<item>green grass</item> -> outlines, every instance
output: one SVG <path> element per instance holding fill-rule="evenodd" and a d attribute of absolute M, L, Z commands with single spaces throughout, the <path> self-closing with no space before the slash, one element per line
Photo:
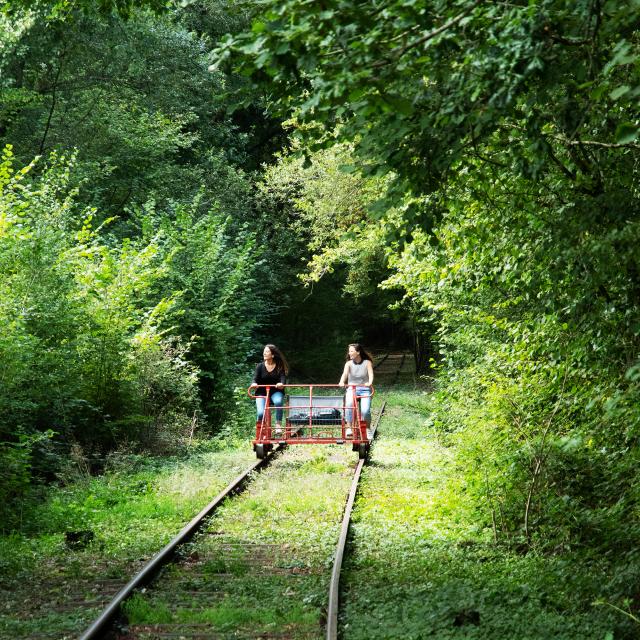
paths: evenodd
<path fill-rule="evenodd" d="M 357 499 L 344 577 L 340 623 L 344 640 L 418 639 L 624 640 L 638 637 L 638 624 L 610 606 L 595 606 L 596 600 L 621 605 L 620 595 L 639 582 L 640 552 L 623 559 L 602 555 L 591 549 L 524 555 L 494 543 L 487 505 L 475 503 L 467 491 L 456 462 L 455 439 L 443 439 L 430 420 L 431 397 L 405 377 L 406 384 L 375 397 L 374 410 L 386 397 L 388 404 Z M 129 601 L 125 608 L 130 624 L 149 630 L 174 625 L 237 637 L 284 633 L 291 639 L 323 638 L 329 578 L 343 508 L 356 456 L 347 446 L 293 446 L 268 469 L 256 475 L 247 492 L 224 505 L 202 533 L 181 551 L 182 562 L 162 570 L 162 579 Z M 114 460 L 109 472 L 100 478 L 85 477 L 49 491 L 48 500 L 24 512 L 24 532 L 0 538 L 0 596 L 5 604 L 0 614 L 0 638 L 32 638 L 47 628 L 52 639 L 76 638 L 101 610 L 97 596 L 106 584 L 114 592 L 255 457 L 246 439 L 239 447 L 207 452 L 206 446 L 190 458 L 165 460 L 124 457 Z M 85 548 L 69 548 L 65 542 L 65 531 L 92 530 L 94 538 Z"/>
<path fill-rule="evenodd" d="M 100 605 L 91 605 L 96 598 L 96 581 L 102 578 L 118 581 L 123 585 L 142 563 L 155 553 L 236 476 L 254 460 L 254 453 L 246 445 L 243 449 L 201 453 L 186 460 L 133 459 L 121 461 L 113 470 L 100 477 L 84 477 L 69 485 L 50 489 L 48 499 L 25 514 L 25 527 L 22 533 L 0 538 L 0 595 L 6 605 L 0 613 L 0 637 L 26 638 L 43 629 L 43 616 L 46 612 L 51 638 L 74 637 L 99 613 Z M 83 548 L 69 548 L 65 540 L 65 531 L 92 531 L 93 539 Z"/>
<path fill-rule="evenodd" d="M 224 506 L 211 521 L 209 529 L 198 536 L 185 552 L 185 561 L 165 572 L 157 587 L 138 597 L 134 607 L 127 609 L 131 625 L 193 624 L 207 623 L 208 633 L 222 633 L 232 630 L 238 634 L 267 634 L 286 629 L 289 638 L 322 638 L 324 615 L 331 566 L 347 492 L 357 457 L 349 448 L 337 446 L 293 446 L 255 479 L 248 491 Z M 166 620 L 166 610 L 171 612 L 171 620 Z M 174 594 L 185 594 L 177 601 Z"/>
<path fill-rule="evenodd" d="M 233 631 L 242 628 L 254 631 L 257 627 L 269 629 L 279 629 L 285 626 L 297 626 L 312 627 L 317 623 L 315 612 L 309 610 L 301 603 L 294 603 L 285 610 L 279 607 L 271 608 L 261 603 L 247 608 L 246 604 L 235 597 L 226 597 L 214 607 L 201 608 L 197 602 L 198 609 L 194 610 L 184 608 L 172 613 L 168 604 L 157 600 L 151 600 L 137 594 L 126 603 L 125 611 L 130 625 L 156 625 L 176 623 L 193 624 L 206 623 L 218 632 Z"/>
<path fill-rule="evenodd" d="M 456 474 L 452 460 L 455 452 L 441 445 L 428 417 L 429 397 L 412 388 L 387 394 L 388 407 L 372 456 L 371 464 L 365 469 L 352 527 L 351 548 L 344 575 L 344 605 L 340 621 L 344 640 L 404 638 L 472 639 L 515 638 L 519 640 L 637 638 L 638 627 L 612 609 L 593 605 L 622 568 L 610 560 L 585 553 L 550 556 L 521 555 L 493 544 L 493 533 L 482 505 L 473 504 L 466 496 L 464 484 Z"/>

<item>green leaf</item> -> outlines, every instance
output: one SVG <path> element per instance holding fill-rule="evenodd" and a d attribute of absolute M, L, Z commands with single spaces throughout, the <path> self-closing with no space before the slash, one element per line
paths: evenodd
<path fill-rule="evenodd" d="M 635 141 L 638 135 L 639 131 L 638 126 L 629 122 L 625 122 L 627 123 L 622 123 L 617 127 L 615 135 L 616 143 L 621 144 L 627 144 Z"/>
<path fill-rule="evenodd" d="M 604 83 L 593 89 L 591 93 L 591 98 L 594 100 L 598 100 L 604 95 L 608 88 L 608 84 Z"/>
<path fill-rule="evenodd" d="M 395 111 L 404 115 L 409 115 L 413 114 L 414 110 L 413 105 L 411 101 L 405 98 L 398 96 L 386 94 L 383 97 L 384 99 Z"/>
<path fill-rule="evenodd" d="M 605 73 L 610 73 L 614 67 L 634 63 L 637 59 L 637 55 L 628 53 L 631 51 L 631 44 L 624 39 L 617 43 L 616 47 L 614 48 L 615 54 L 611 61 L 605 66 Z"/>
<path fill-rule="evenodd" d="M 610 94 L 611 99 L 616 100 L 630 91 L 630 87 L 627 85 L 623 85 L 614 89 Z"/>

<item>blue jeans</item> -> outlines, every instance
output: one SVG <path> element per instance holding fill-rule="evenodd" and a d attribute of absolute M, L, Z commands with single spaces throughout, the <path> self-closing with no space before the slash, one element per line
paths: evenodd
<path fill-rule="evenodd" d="M 256 396 L 257 420 L 262 422 L 266 403 L 266 396 Z M 283 406 L 284 396 L 283 392 L 279 391 L 274 391 L 270 393 L 270 406 L 281 407 Z M 283 416 L 283 408 L 276 408 L 276 422 L 281 423 Z"/>
<path fill-rule="evenodd" d="M 360 403 L 360 410 L 361 418 L 369 424 L 371 417 L 371 388 L 364 386 L 355 386 L 356 398 Z M 347 423 L 353 423 L 353 395 L 354 387 L 348 387 L 345 398 L 345 419 Z"/>

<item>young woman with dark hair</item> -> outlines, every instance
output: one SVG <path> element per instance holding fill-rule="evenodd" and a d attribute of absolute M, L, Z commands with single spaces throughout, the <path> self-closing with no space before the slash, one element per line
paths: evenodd
<path fill-rule="evenodd" d="M 341 387 L 348 386 L 345 398 L 345 419 L 347 423 L 346 436 L 350 437 L 353 433 L 354 407 L 354 390 L 356 400 L 360 401 L 360 410 L 362 417 L 369 426 L 371 418 L 370 410 L 371 406 L 371 388 L 374 378 L 373 366 L 371 357 L 359 343 L 353 343 L 348 346 L 347 360 L 339 383 Z"/>
<path fill-rule="evenodd" d="M 266 344 L 263 350 L 263 361 L 257 365 L 250 388 L 255 388 L 257 415 L 257 421 L 263 420 L 267 394 L 269 390 L 270 405 L 276 407 L 275 435 L 280 435 L 282 431 L 283 406 L 284 394 L 282 390 L 285 384 L 289 369 L 287 361 L 281 351 L 274 344 Z M 267 389 L 268 385 L 276 388 Z"/>

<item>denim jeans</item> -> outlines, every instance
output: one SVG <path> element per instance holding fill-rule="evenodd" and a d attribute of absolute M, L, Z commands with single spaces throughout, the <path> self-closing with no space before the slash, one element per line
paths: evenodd
<path fill-rule="evenodd" d="M 262 422 L 266 403 L 266 396 L 256 396 L 257 420 Z M 281 407 L 283 406 L 284 394 L 280 391 L 272 391 L 270 394 L 270 406 Z M 283 408 L 276 408 L 276 422 L 281 424 L 283 416 Z"/>
<path fill-rule="evenodd" d="M 360 410 L 361 418 L 369 424 L 371 417 L 371 388 L 364 386 L 355 386 L 356 398 L 360 403 Z M 353 393 L 354 387 L 349 386 L 346 392 L 345 401 L 345 419 L 347 423 L 353 423 Z"/>

